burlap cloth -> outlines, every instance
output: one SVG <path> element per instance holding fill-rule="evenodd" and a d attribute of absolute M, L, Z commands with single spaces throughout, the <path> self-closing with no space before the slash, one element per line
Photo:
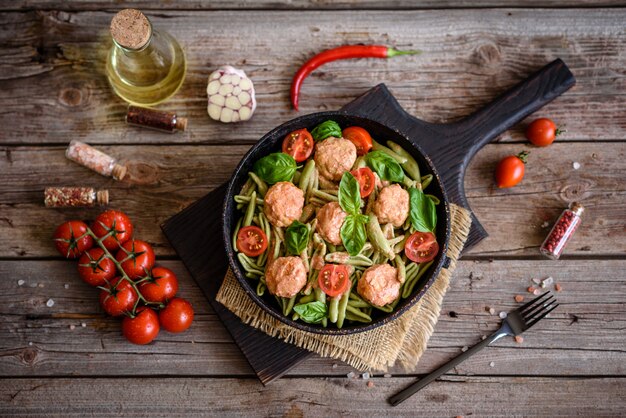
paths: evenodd
<path fill-rule="evenodd" d="M 439 316 L 444 296 L 449 286 L 451 276 L 456 267 L 456 263 L 466 240 L 471 226 L 470 212 L 453 204 L 451 208 L 451 236 L 447 255 L 451 261 L 448 268 L 442 269 L 436 279 L 418 303 L 394 321 L 369 331 L 348 335 L 333 336 L 316 334 L 303 331 L 288 326 L 266 313 L 246 294 L 229 268 L 216 299 L 246 323 L 270 335 L 323 356 L 337 359 L 345 362 L 359 370 L 385 371 L 397 364 L 408 370 L 414 370 L 425 349 Z"/>

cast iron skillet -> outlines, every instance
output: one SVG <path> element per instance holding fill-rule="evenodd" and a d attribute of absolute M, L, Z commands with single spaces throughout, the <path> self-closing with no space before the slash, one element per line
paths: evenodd
<path fill-rule="evenodd" d="M 292 120 L 274 129 L 261 138 L 243 158 L 235 170 L 227 189 L 223 214 L 224 240 L 231 268 L 247 294 L 262 308 L 268 313 L 286 324 L 302 330 L 321 334 L 340 335 L 350 334 L 370 330 L 386 323 L 398 317 L 417 302 L 432 283 L 441 269 L 447 262 L 446 254 L 450 235 L 450 220 L 449 203 L 440 178 L 432 162 L 421 150 L 417 142 L 412 141 L 393 129 L 369 119 L 350 115 L 341 111 L 309 114 Z M 256 283 L 246 278 L 232 247 L 232 233 L 238 219 L 243 213 L 237 210 L 233 198 L 239 191 L 248 178 L 248 173 L 257 160 L 271 153 L 280 151 L 283 140 L 288 133 L 298 129 L 306 128 L 310 131 L 319 124 L 330 119 L 338 122 L 342 128 L 350 126 L 361 126 L 380 142 L 391 140 L 399 144 L 415 158 L 420 167 L 421 175 L 433 174 L 433 180 L 426 191 L 439 198 L 441 202 L 437 207 L 437 223 L 436 234 L 440 250 L 429 270 L 421 278 L 410 297 L 401 300 L 394 311 L 389 313 L 374 310 L 371 324 L 348 323 L 342 329 L 338 329 L 331 323 L 326 329 L 320 325 L 308 324 L 285 317 L 277 305 L 275 298 L 266 291 L 264 296 L 260 297 L 256 294 Z"/>

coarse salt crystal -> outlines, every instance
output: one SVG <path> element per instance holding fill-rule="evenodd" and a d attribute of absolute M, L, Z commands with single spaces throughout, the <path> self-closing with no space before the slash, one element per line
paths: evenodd
<path fill-rule="evenodd" d="M 339 366 L 335 363 L 333 365 L 332 363 L 332 368 L 335 369 Z"/>
<path fill-rule="evenodd" d="M 484 340 L 488 337 L 486 335 L 482 335 L 481 338 L 481 340 Z"/>
<path fill-rule="evenodd" d="M 536 288 L 535 290 L 534 288 L 533 295 L 538 296 L 541 292 L 542 291 L 538 288 Z"/>
<path fill-rule="evenodd" d="M 573 162 L 573 164 L 572 165 L 575 170 L 576 170 L 580 169 L 581 165 L 579 162 Z"/>
<path fill-rule="evenodd" d="M 53 299 L 48 299 L 46 303 L 46 306 L 49 307 L 53 307 L 55 302 L 54 303 Z"/>
<path fill-rule="evenodd" d="M 463 346 L 461 349 L 462 352 L 464 352 L 468 351 L 469 347 L 467 346 Z"/>
<path fill-rule="evenodd" d="M 44 284 L 42 283 L 38 283 L 38 285 L 37 285 L 39 288 L 43 288 L 44 286 Z"/>
<path fill-rule="evenodd" d="M 355 373 L 354 372 L 350 372 L 346 375 L 347 377 L 347 378 L 351 379 L 355 377 Z"/>
<path fill-rule="evenodd" d="M 69 289 L 70 285 L 69 287 L 69 284 L 65 283 L 67 284 L 64 284 L 64 288 L 67 289 Z"/>
<path fill-rule="evenodd" d="M 73 324 L 69 326 L 70 331 L 71 330 L 74 330 L 76 328 L 75 325 L 74 326 Z"/>
<path fill-rule="evenodd" d="M 522 295 L 517 295 L 514 297 L 515 301 L 519 303 L 524 301 L 524 296 Z"/>
<path fill-rule="evenodd" d="M 523 343 L 523 339 L 524 340 L 522 336 L 517 335 L 517 336 L 514 337 L 515 341 L 520 344 Z"/>
<path fill-rule="evenodd" d="M 533 277 L 532 282 L 536 284 L 540 284 L 541 283 L 541 279 L 539 278 L 534 278 Z"/>
<path fill-rule="evenodd" d="M 85 328 L 87 325 L 85 322 L 82 322 L 81 325 L 81 327 Z"/>
<path fill-rule="evenodd" d="M 490 368 L 491 367 L 495 367 L 495 361 L 494 363 L 493 361 L 489 363 Z"/>
<path fill-rule="evenodd" d="M 382 376 L 385 378 L 391 378 L 392 376 L 391 374 L 387 373 Z"/>
<path fill-rule="evenodd" d="M 370 373 L 366 372 L 362 374 L 362 378 L 365 380 L 368 380 L 370 377 Z"/>
<path fill-rule="evenodd" d="M 550 225 L 548 221 L 544 221 L 542 225 L 541 226 L 542 228 L 546 228 L 550 226 L 548 225 Z"/>
<path fill-rule="evenodd" d="M 499 314 L 499 316 L 501 319 L 505 319 L 507 316 L 507 312 L 503 311 L 502 310 Z"/>
<path fill-rule="evenodd" d="M 33 342 L 29 342 L 28 345 L 31 346 L 33 345 Z"/>
<path fill-rule="evenodd" d="M 21 279 L 17 281 L 18 286 L 21 286 L 25 284 L 25 281 Z"/>
<path fill-rule="evenodd" d="M 367 385 L 368 388 L 370 388 L 374 387 L 374 382 L 372 381 L 368 381 L 366 385 Z"/>
<path fill-rule="evenodd" d="M 554 280 L 552 276 L 548 277 L 541 282 L 541 286 L 542 288 L 546 288 L 547 286 L 552 284 Z"/>
<path fill-rule="evenodd" d="M 495 309 L 493 308 L 489 308 L 488 312 L 492 315 L 496 314 L 495 313 Z"/>

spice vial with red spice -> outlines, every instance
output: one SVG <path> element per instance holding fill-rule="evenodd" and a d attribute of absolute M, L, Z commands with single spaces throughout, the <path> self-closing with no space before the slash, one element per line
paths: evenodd
<path fill-rule="evenodd" d="M 556 222 L 540 248 L 540 252 L 547 257 L 554 260 L 559 259 L 567 243 L 577 229 L 581 222 L 581 216 L 584 211 L 584 207 L 579 202 L 575 202 L 571 204 L 570 208 L 564 210 Z"/>
<path fill-rule="evenodd" d="M 97 190 L 91 187 L 47 187 L 44 193 L 44 202 L 46 207 L 58 208 L 61 207 L 93 207 L 97 205 L 104 206 L 109 204 L 109 194 L 108 190 Z"/>

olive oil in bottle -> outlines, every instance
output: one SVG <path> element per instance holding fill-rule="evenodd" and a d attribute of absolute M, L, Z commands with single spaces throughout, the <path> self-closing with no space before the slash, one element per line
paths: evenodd
<path fill-rule="evenodd" d="M 165 32 L 155 30 L 145 15 L 136 9 L 126 9 L 117 13 L 112 20 L 110 29 L 113 40 L 113 46 L 109 52 L 106 64 L 106 72 L 110 83 L 116 94 L 129 103 L 144 106 L 156 105 L 164 101 L 176 93 L 184 81 L 186 70 L 186 60 L 182 48 L 174 38 Z"/>

